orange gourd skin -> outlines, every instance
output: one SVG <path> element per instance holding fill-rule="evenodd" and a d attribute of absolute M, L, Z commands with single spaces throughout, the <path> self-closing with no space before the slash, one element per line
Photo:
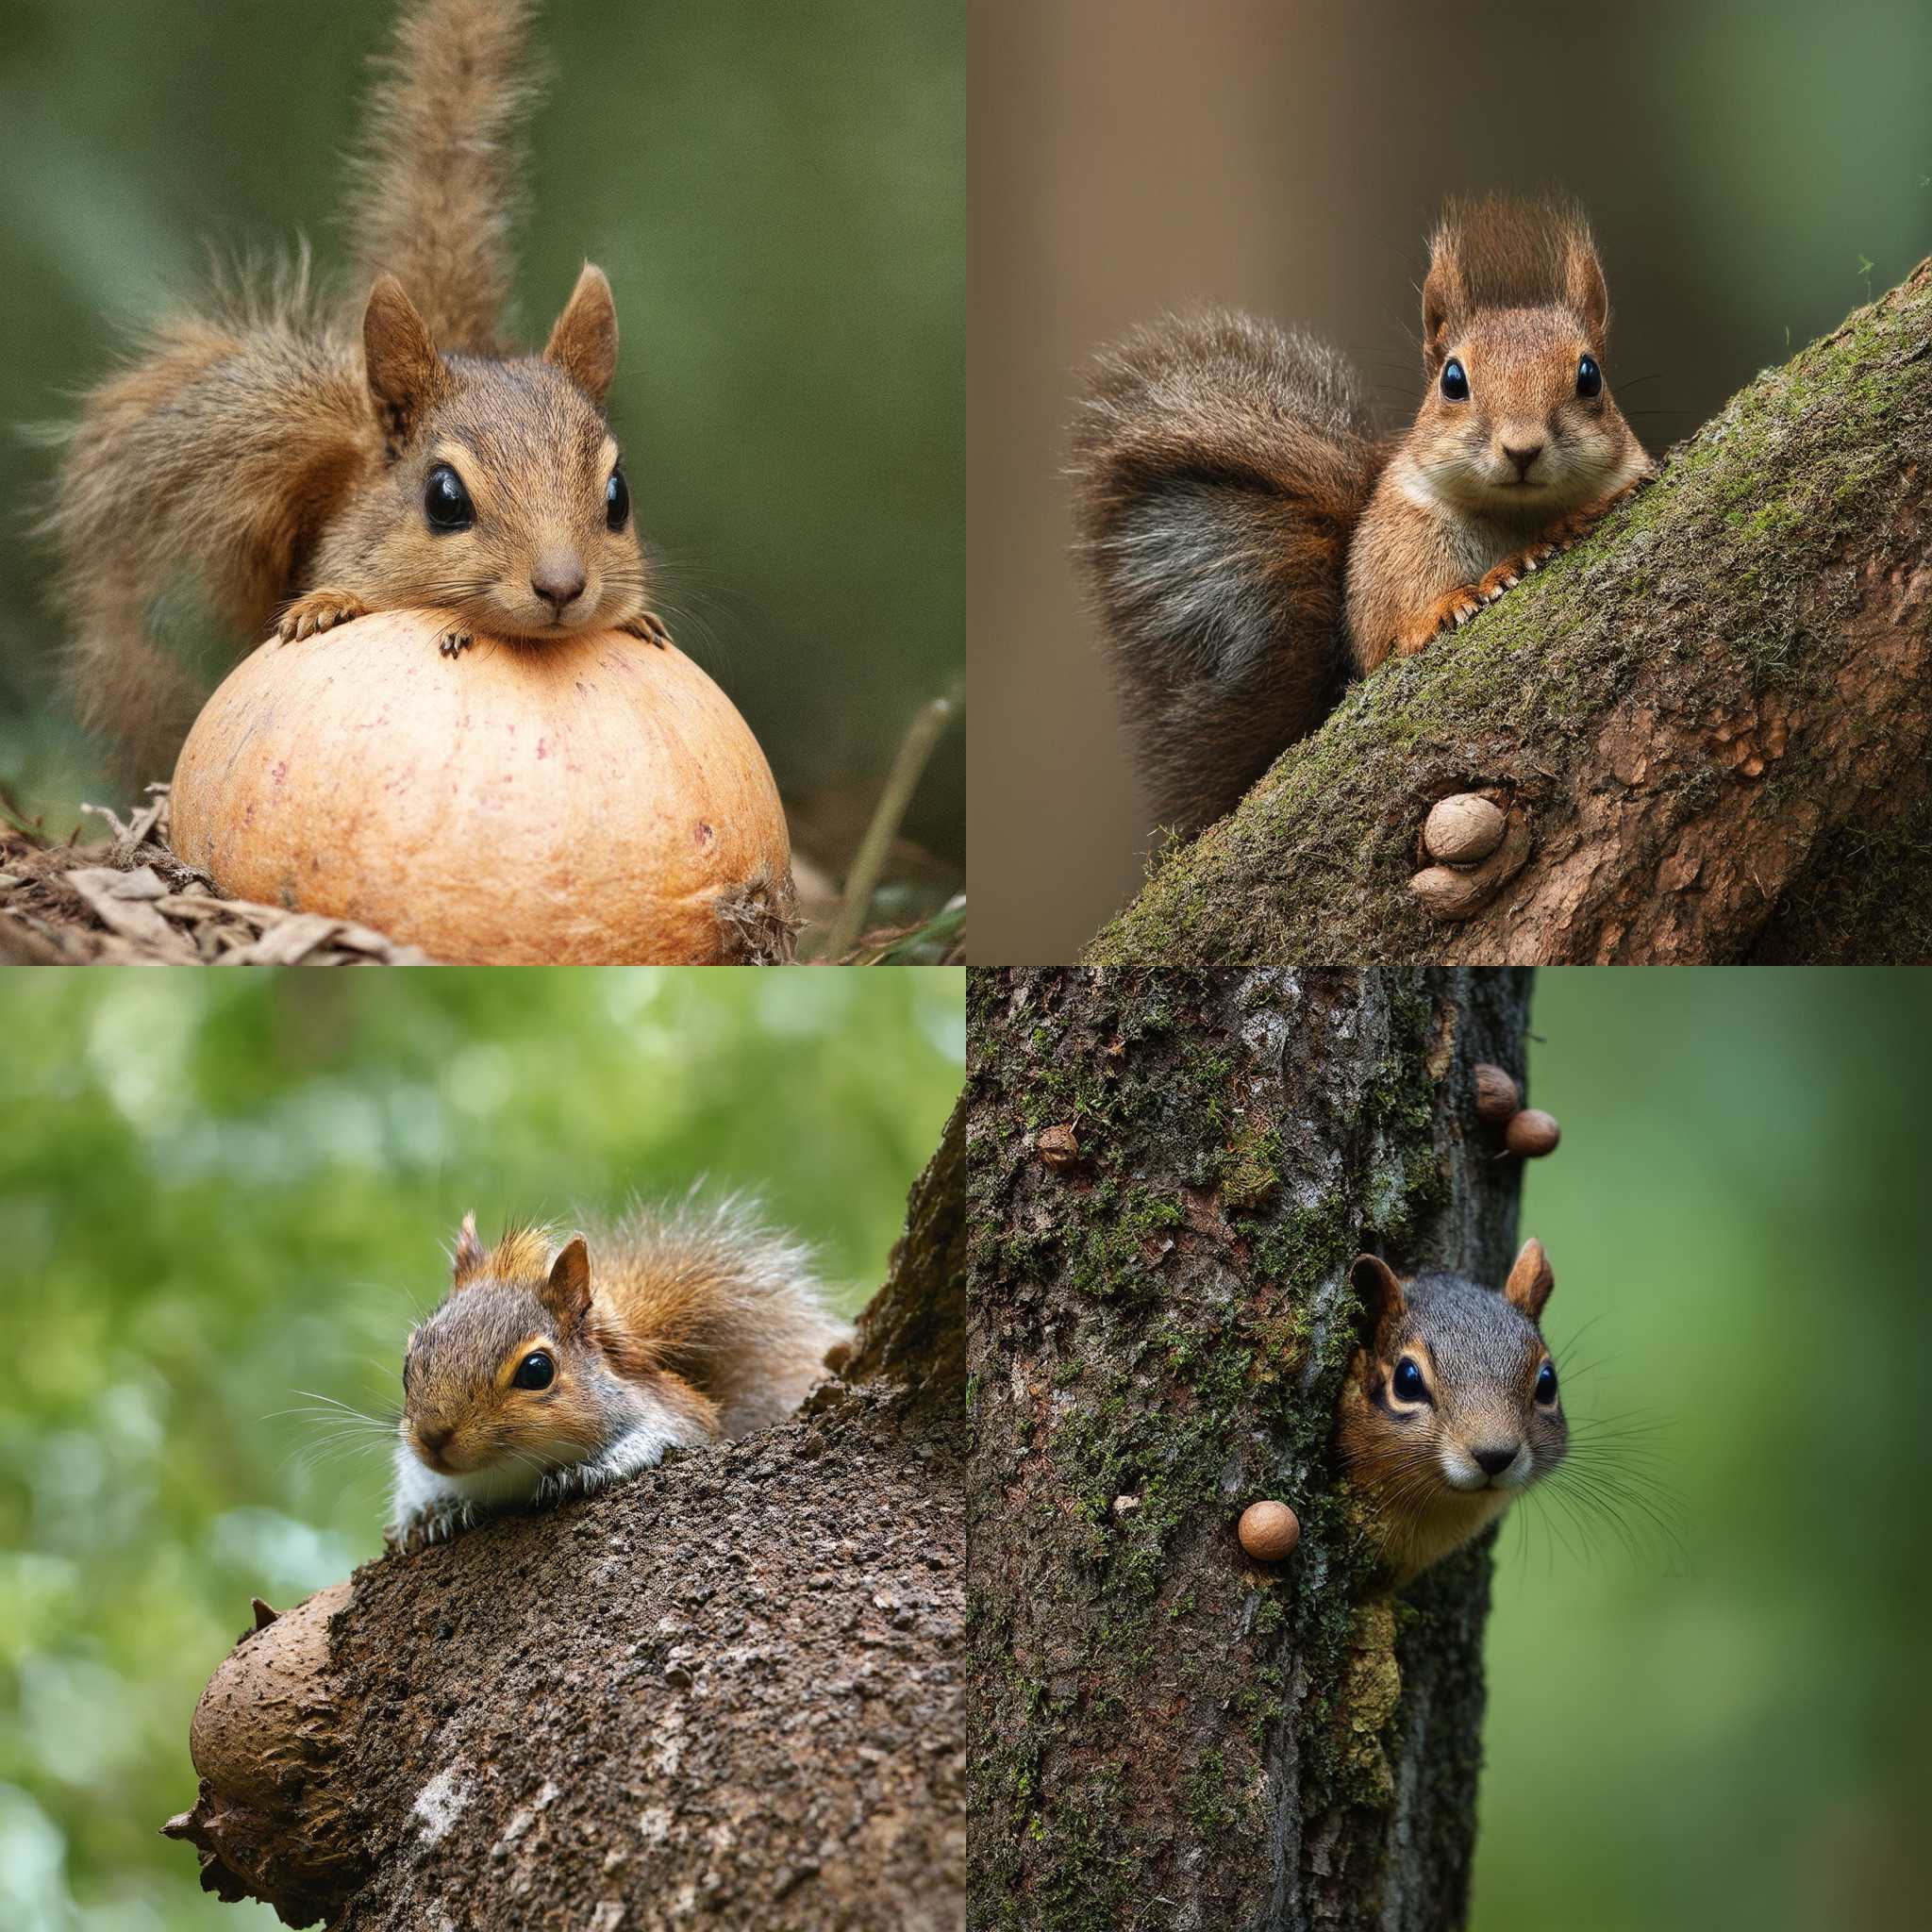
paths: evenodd
<path fill-rule="evenodd" d="M 792 905 L 789 836 L 775 784 L 755 738 L 724 693 L 676 647 L 607 630 L 532 644 L 480 636 L 457 658 L 438 652 L 448 612 L 379 611 L 297 642 L 268 641 L 237 666 L 209 700 L 182 747 L 172 791 L 174 849 L 235 896 L 359 922 L 452 964 L 720 963 L 737 958 L 720 905 L 747 898 L 787 919 Z"/>

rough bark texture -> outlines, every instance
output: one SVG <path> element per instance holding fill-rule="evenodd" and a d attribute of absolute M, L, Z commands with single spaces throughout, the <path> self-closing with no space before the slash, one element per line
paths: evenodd
<path fill-rule="evenodd" d="M 1164 859 L 1136 901 L 1098 937 L 1091 955 L 1099 963 L 1320 960 L 1624 963 L 1924 961 L 1932 953 L 1932 262 L 1743 392 L 1670 459 L 1660 480 L 1612 514 L 1585 542 L 1417 658 L 1391 661 L 1357 686 L 1319 733 L 1290 749 L 1232 816 Z M 1437 798 L 1493 787 L 1527 812 L 1535 840 L 1529 865 L 1474 919 L 1438 924 L 1408 892 L 1420 823 Z"/>
<path fill-rule="evenodd" d="M 964 1895 L 962 1518 L 963 1115 L 956 1111 L 941 1151 L 915 1190 L 891 1277 L 862 1321 L 853 1357 L 790 1424 L 672 1460 L 587 1502 L 484 1524 L 439 1546 L 365 1565 L 327 1626 L 325 1671 L 302 1697 L 278 1757 L 250 1738 L 245 1762 L 210 1747 L 197 1721 L 200 1802 L 170 1829 L 199 1847 L 209 1890 L 268 1897 L 292 1924 L 325 1916 L 336 1928 L 549 1927 L 632 1932 L 690 1924 L 941 1929 L 959 1924 Z M 246 1639 L 236 1658 L 275 1638 L 275 1624 Z"/>
<path fill-rule="evenodd" d="M 1486 1060 L 1523 1074 L 1527 974 L 1274 970 L 1243 975 L 1112 971 L 975 973 L 972 996 L 968 1558 L 974 1693 L 970 1723 L 972 1924 L 980 1928 L 1438 1928 L 1460 1925 L 1466 1909 L 1483 1693 L 1480 1661 L 1491 1559 L 1486 1541 L 1445 1561 L 1395 1604 L 1368 1595 L 1359 1509 L 1336 1482 L 1329 1453 L 1335 1404 L 1353 1342 L 1349 1261 L 1376 1245 L 1402 1270 L 1443 1264 L 1500 1283 L 1512 1252 L 1519 1172 L 1474 1116 L 1472 1065 Z M 1248 1562 L 1234 1532 L 1242 1507 L 1262 1497 L 1290 1503 L 1302 1521 L 1299 1549 L 1274 1569 Z"/>

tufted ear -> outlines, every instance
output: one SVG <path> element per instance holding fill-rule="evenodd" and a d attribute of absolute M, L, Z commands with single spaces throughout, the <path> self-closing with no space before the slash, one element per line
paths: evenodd
<path fill-rule="evenodd" d="M 453 1282 L 455 1287 L 461 1288 L 484 1271 L 487 1264 L 487 1257 L 478 1238 L 475 1214 L 471 1211 L 465 1215 L 459 1228 L 453 1255 Z"/>
<path fill-rule="evenodd" d="M 1603 356 L 1607 322 L 1607 291 L 1597 251 L 1587 234 L 1572 233 L 1565 250 L 1565 300 L 1583 324 L 1594 354 Z"/>
<path fill-rule="evenodd" d="M 1379 1357 L 1387 1357 L 1388 1347 L 1407 1309 L 1401 1282 L 1388 1264 L 1377 1257 L 1362 1254 L 1353 1264 L 1351 1279 L 1363 1306 L 1357 1332 L 1362 1343 Z"/>
<path fill-rule="evenodd" d="M 1452 331 L 1468 308 L 1464 281 L 1453 236 L 1446 228 L 1440 228 L 1432 241 L 1430 267 L 1423 290 L 1423 348 L 1425 373 L 1431 380 L 1438 375 L 1448 354 Z"/>
<path fill-rule="evenodd" d="M 377 277 L 365 307 L 363 332 L 367 382 L 379 424 L 392 452 L 407 442 L 426 409 L 446 393 L 449 380 L 427 325 L 394 275 L 386 274 Z"/>
<path fill-rule="evenodd" d="M 1511 1269 L 1505 1287 L 1506 1298 L 1535 1321 L 1539 1320 L 1554 1286 L 1553 1274 L 1541 1241 L 1532 1238 L 1524 1242 Z"/>
<path fill-rule="evenodd" d="M 575 1327 L 588 1313 L 591 1296 L 586 1240 L 580 1233 L 573 1236 L 557 1257 L 539 1298 L 565 1331 Z"/>
<path fill-rule="evenodd" d="M 544 353 L 546 360 L 558 366 L 601 408 L 617 370 L 618 328 L 612 291 L 601 268 L 586 263 L 567 305 L 554 327 Z"/>

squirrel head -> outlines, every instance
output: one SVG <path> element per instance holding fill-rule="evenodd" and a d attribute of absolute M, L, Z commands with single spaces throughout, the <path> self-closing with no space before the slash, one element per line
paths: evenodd
<path fill-rule="evenodd" d="M 618 448 L 602 410 L 615 371 L 618 336 L 613 297 L 603 271 L 587 264 L 542 355 L 499 359 L 440 352 L 418 310 L 393 275 L 377 278 L 363 314 L 366 381 L 387 455 L 372 519 L 379 575 L 425 605 L 448 608 L 483 634 L 538 641 L 622 623 L 644 610 L 645 566 Z"/>
<path fill-rule="evenodd" d="M 544 1231 L 513 1226 L 486 1253 L 471 1214 L 464 1219 L 453 1252 L 453 1288 L 447 1299 L 408 1339 L 404 1362 L 405 1408 L 400 1430 L 403 1448 L 426 1469 L 476 1494 L 533 1490 L 544 1474 L 596 1456 L 630 1430 L 647 1426 L 665 1441 L 700 1442 L 714 1431 L 709 1403 L 675 1374 L 634 1361 L 616 1374 L 593 1292 L 587 1241 L 575 1234 L 553 1255 Z"/>
<path fill-rule="evenodd" d="M 1450 203 L 1431 240 L 1430 266 L 1423 292 L 1423 349 L 1427 388 L 1417 418 L 1415 460 L 1429 491 L 1468 513 L 1542 525 L 1625 482 L 1642 452 L 1611 398 L 1604 365 L 1608 309 L 1606 282 L 1591 235 L 1579 213 L 1554 204 L 1491 200 Z"/>
<path fill-rule="evenodd" d="M 1541 1243 L 1530 1239 L 1518 1255 L 1501 1294 L 1457 1275 L 1430 1272 L 1405 1283 L 1377 1257 L 1359 1257 L 1352 1274 L 1363 1309 L 1362 1341 L 1354 1360 L 1337 1439 L 1344 1469 L 1378 1506 L 1390 1567 L 1399 1584 L 1478 1532 L 1520 1493 L 1559 1465 L 1569 1443 L 1556 1369 L 1540 1329 L 1540 1318 L 1554 1284 Z"/>

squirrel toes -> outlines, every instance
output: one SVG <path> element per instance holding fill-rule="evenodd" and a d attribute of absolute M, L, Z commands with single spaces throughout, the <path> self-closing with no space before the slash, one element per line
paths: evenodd
<path fill-rule="evenodd" d="M 394 1460 L 392 1541 L 438 1538 L 490 1511 L 596 1488 L 658 1462 L 667 1448 L 737 1437 L 785 1418 L 826 1370 L 826 1352 L 850 1340 L 850 1328 L 831 1315 L 805 1249 L 767 1228 L 740 1203 L 636 1212 L 591 1240 L 577 1233 L 557 1247 L 544 1230 L 513 1226 L 489 1253 L 478 1241 L 474 1214 L 463 1221 L 453 1254 L 453 1288 L 441 1306 L 410 1334 L 403 1367 L 405 1403 Z"/>
<path fill-rule="evenodd" d="M 454 657 L 477 634 L 539 641 L 602 625 L 663 642 L 663 626 L 646 608 L 646 570 L 619 448 L 603 415 L 619 343 L 612 291 L 602 271 L 587 264 L 541 356 L 507 354 L 497 333 L 511 275 L 508 240 L 522 200 L 522 126 L 537 92 L 524 38 L 532 0 L 411 0 L 363 118 L 371 133 L 348 216 L 356 266 L 353 303 L 341 307 L 310 293 L 306 250 L 282 272 L 215 291 L 207 311 L 173 314 L 122 370 L 92 391 L 71 428 L 42 526 L 61 554 L 58 598 L 73 632 L 70 678 L 87 724 L 114 741 L 136 779 L 165 776 L 201 699 L 193 679 L 148 631 L 148 608 L 186 568 L 239 641 L 304 640 L 378 608 L 434 608 L 451 618 L 440 646 Z"/>
<path fill-rule="evenodd" d="M 1488 200 L 1449 203 L 1432 239 L 1423 302 L 1424 401 L 1405 435 L 1377 441 L 1357 377 L 1344 359 L 1319 341 L 1239 314 L 1208 313 L 1146 327 L 1106 354 L 1075 425 L 1074 463 L 1080 543 L 1136 759 L 1160 821 L 1191 834 L 1225 813 L 1289 743 L 1320 726 L 1347 681 L 1462 623 L 1573 541 L 1653 468 L 1611 398 L 1604 370 L 1608 307 L 1603 270 L 1585 221 L 1565 207 Z"/>
<path fill-rule="evenodd" d="M 1541 1244 L 1532 1238 L 1520 1251 L 1500 1294 L 1454 1274 L 1427 1273 L 1403 1283 L 1379 1258 L 1363 1255 L 1354 1264 L 1353 1280 L 1365 1308 L 1366 1339 L 1353 1360 L 1339 1413 L 1337 1445 L 1342 1469 L 1374 1507 L 1383 1584 L 1397 1590 L 1494 1522 L 1519 1494 L 1557 1468 L 1569 1445 L 1557 1373 L 1539 1325 L 1554 1279 Z"/>

